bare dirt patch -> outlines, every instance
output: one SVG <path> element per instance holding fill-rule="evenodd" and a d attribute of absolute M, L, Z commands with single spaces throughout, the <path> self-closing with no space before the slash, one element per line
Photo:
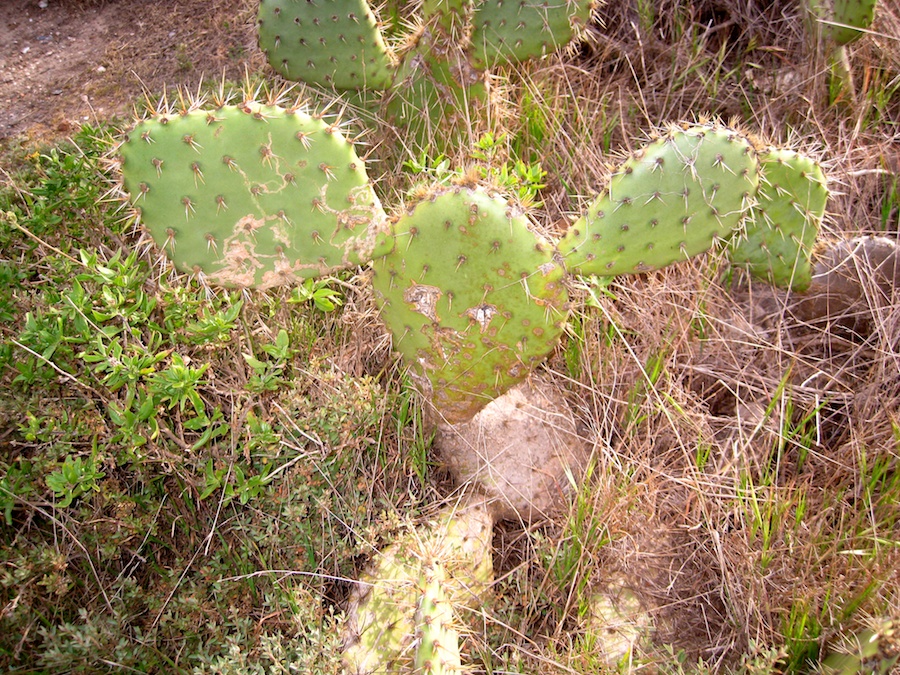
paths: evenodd
<path fill-rule="evenodd" d="M 255 36 L 253 3 L 246 0 L 161 0 L 149 3 L 132 0 L 5 0 L 0 9 L 0 139 L 23 134 L 38 136 L 63 134 L 83 123 L 127 113 L 145 88 L 154 92 L 207 78 L 239 78 L 247 65 L 261 65 Z"/>

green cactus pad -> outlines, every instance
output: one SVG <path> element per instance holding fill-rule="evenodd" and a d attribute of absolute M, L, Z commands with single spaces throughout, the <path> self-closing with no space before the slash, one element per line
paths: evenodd
<path fill-rule="evenodd" d="M 810 286 L 812 274 L 811 256 L 828 197 L 825 177 L 820 166 L 810 158 L 787 149 L 773 149 L 760 156 L 761 178 L 757 195 L 757 204 L 753 207 L 744 232 L 737 233 L 730 245 L 730 257 L 736 265 L 745 267 L 753 276 L 764 279 L 780 287 L 802 291 Z"/>
<path fill-rule="evenodd" d="M 392 60 L 374 14 L 365 0 L 261 0 L 258 13 L 259 29 L 259 44 L 272 67 L 286 79 L 331 87 L 338 90 L 369 89 L 382 89 L 388 87 L 392 78 Z"/>
<path fill-rule="evenodd" d="M 812 19 L 818 23 L 820 34 L 838 45 L 845 45 L 861 37 L 862 31 L 868 28 L 873 20 L 877 0 L 807 0 L 807 5 Z"/>
<path fill-rule="evenodd" d="M 416 636 L 417 618 L 423 618 L 422 608 L 429 591 L 424 575 L 439 565 L 444 572 L 444 578 L 439 581 L 444 601 L 458 611 L 478 608 L 487 600 L 493 579 L 492 542 L 493 519 L 483 503 L 446 507 L 434 522 L 407 533 L 378 555 L 371 570 L 362 575 L 350 599 L 345 636 L 344 662 L 349 672 L 356 674 L 371 673 L 410 672 L 414 661 L 413 642 Z"/>
<path fill-rule="evenodd" d="M 438 412 L 450 423 L 468 420 L 483 406 L 521 380 L 553 349 L 562 331 L 563 313 L 567 297 L 563 282 L 564 271 L 554 262 L 552 245 L 534 232 L 527 217 L 517 212 L 504 199 L 493 197 L 483 190 L 459 187 L 436 193 L 418 204 L 395 224 L 396 247 L 392 253 L 376 261 L 373 283 L 384 321 L 394 336 L 394 348 L 404 356 L 421 389 L 428 395 Z"/>
<path fill-rule="evenodd" d="M 212 111 L 194 110 L 180 114 L 164 114 L 139 122 L 119 148 L 124 187 L 141 223 L 179 270 L 196 274 L 212 285 L 269 288 L 367 262 L 387 239 L 381 232 L 386 219 L 367 179 L 365 168 L 352 146 L 334 126 L 300 111 L 248 102 L 238 106 L 223 106 Z"/>
<path fill-rule="evenodd" d="M 551 52 L 571 41 L 589 21 L 594 0 L 558 0 L 554 2 L 543 0 L 484 0 L 477 5 L 473 20 L 473 29 L 471 39 L 474 65 L 483 69 L 504 63 L 519 62 Z"/>
<path fill-rule="evenodd" d="M 728 237 L 741 223 L 757 186 L 758 168 L 756 154 L 748 140 L 735 131 L 718 125 L 708 124 L 685 128 L 675 127 L 627 159 L 614 173 L 606 190 L 591 204 L 586 213 L 570 227 L 559 246 L 568 270 L 577 274 L 609 276 L 653 270 L 707 251 L 719 240 Z"/>

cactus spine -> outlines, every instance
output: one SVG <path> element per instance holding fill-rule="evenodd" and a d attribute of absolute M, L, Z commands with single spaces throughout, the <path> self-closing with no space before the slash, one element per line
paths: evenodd
<path fill-rule="evenodd" d="M 453 610 L 445 592 L 446 576 L 440 562 L 434 562 L 424 570 L 422 575 L 423 589 L 415 619 L 419 643 L 416 649 L 415 668 L 423 675 L 443 675 L 461 672 L 461 661 L 459 647 L 459 635 L 454 626 Z"/>

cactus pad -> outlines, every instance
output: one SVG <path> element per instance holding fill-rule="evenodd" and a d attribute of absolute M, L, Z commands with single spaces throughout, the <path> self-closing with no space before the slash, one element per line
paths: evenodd
<path fill-rule="evenodd" d="M 441 675 L 461 672 L 461 662 L 458 633 L 454 626 L 454 617 L 452 608 L 444 588 L 446 584 L 446 575 L 440 563 L 435 562 L 424 570 L 422 577 L 423 584 L 422 595 L 415 617 L 417 636 L 419 640 L 415 660 L 416 672 L 425 675 Z"/>
<path fill-rule="evenodd" d="M 394 336 L 394 348 L 404 356 L 415 379 L 444 418 L 451 423 L 470 419 L 479 409 L 518 382 L 553 349 L 562 331 L 563 312 L 567 297 L 563 284 L 563 270 L 554 262 L 552 245 L 534 232 L 528 219 L 503 200 L 480 189 L 460 187 L 437 192 L 422 201 L 395 223 L 395 251 L 376 261 L 373 283 L 383 319 Z"/>
<path fill-rule="evenodd" d="M 399 672 L 408 672 L 413 663 L 412 644 L 416 634 L 417 619 L 424 619 L 428 612 L 427 602 L 436 598 L 458 610 L 479 607 L 487 599 L 493 579 L 492 546 L 493 519 L 483 503 L 446 507 L 432 524 L 410 531 L 376 556 L 373 569 L 363 575 L 351 594 L 345 637 L 344 662 L 349 672 L 353 674 Z M 432 576 L 426 579 L 439 566 L 443 570 L 442 579 Z M 441 584 L 440 598 L 430 583 Z M 442 650 L 445 660 L 453 655 Z"/>
<path fill-rule="evenodd" d="M 873 20 L 877 0 L 808 0 L 807 5 L 813 19 L 817 21 L 820 27 L 821 35 L 839 45 L 845 45 L 861 37 L 862 31 L 868 28 Z"/>
<path fill-rule="evenodd" d="M 258 13 L 259 43 L 271 66 L 286 79 L 331 87 L 338 90 L 367 89 L 382 89 L 388 87 L 392 78 L 392 61 L 376 19 L 366 0 L 261 0 Z"/>
<path fill-rule="evenodd" d="M 480 68 L 487 68 L 498 64 L 522 61 L 547 54 L 568 43 L 589 21 L 593 4 L 592 0 L 559 0 L 553 3 L 542 0 L 485 0 L 478 4 L 473 19 L 473 29 L 471 39 L 474 64 Z"/>
<path fill-rule="evenodd" d="M 802 291 L 809 287 L 812 275 L 811 256 L 828 197 L 825 175 L 814 160 L 790 150 L 774 149 L 760 156 L 761 178 L 757 195 L 757 201 L 746 224 L 746 231 L 738 233 L 731 243 L 730 254 L 735 264 L 746 267 L 751 274 L 781 287 Z"/>
<path fill-rule="evenodd" d="M 222 106 L 212 111 L 192 110 L 177 114 L 164 114 L 139 122 L 120 147 L 124 188 L 142 223 L 156 242 L 181 271 L 194 273 L 213 285 L 268 288 L 366 262 L 372 257 L 385 216 L 372 190 L 362 161 L 336 127 L 298 110 L 249 102 L 236 106 Z"/>
<path fill-rule="evenodd" d="M 706 124 L 686 128 L 675 127 L 627 159 L 614 173 L 607 188 L 589 207 L 586 214 L 572 225 L 559 245 L 568 270 L 576 273 L 608 276 L 652 270 L 705 252 L 719 240 L 728 237 L 741 223 L 757 186 L 758 172 L 756 153 L 748 140 L 735 131 L 718 125 Z"/>

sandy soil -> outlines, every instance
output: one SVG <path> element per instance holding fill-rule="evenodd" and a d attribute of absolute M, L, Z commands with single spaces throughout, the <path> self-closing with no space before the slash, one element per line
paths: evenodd
<path fill-rule="evenodd" d="M 0 5 L 0 139 L 26 134 L 32 136 L 62 136 L 82 123 L 127 113 L 145 88 L 154 93 L 183 84 L 197 83 L 204 78 L 240 78 L 246 65 L 259 66 L 261 57 L 255 45 L 255 2 L 249 0 L 38 0 L 4 0 Z"/>

